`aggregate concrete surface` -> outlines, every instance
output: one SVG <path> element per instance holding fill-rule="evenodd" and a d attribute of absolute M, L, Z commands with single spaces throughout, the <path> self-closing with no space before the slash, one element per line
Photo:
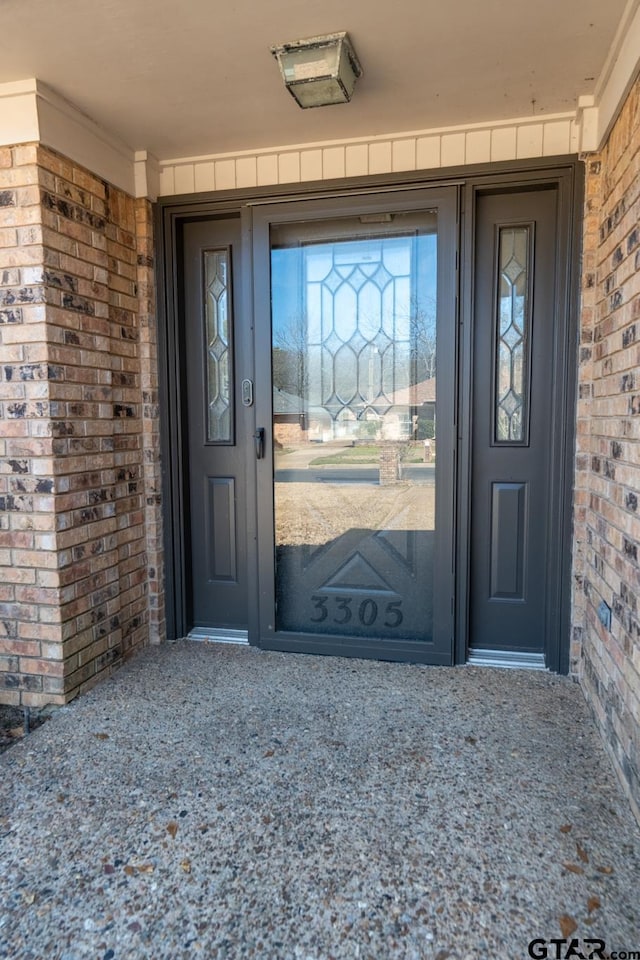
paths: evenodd
<path fill-rule="evenodd" d="M 443 668 L 262 652 L 252 648 L 183 641 L 142 651 L 112 678 L 64 708 L 0 757 L 2 771 L 0 956 L 17 960 L 252 958 L 283 960 L 447 960 L 488 957 L 509 960 L 546 955 L 590 955 L 589 939 L 603 940 L 602 956 L 640 950 L 640 831 L 608 761 L 577 683 L 544 673 L 466 667 Z M 528 943 L 554 938 L 567 943 L 557 946 Z"/>

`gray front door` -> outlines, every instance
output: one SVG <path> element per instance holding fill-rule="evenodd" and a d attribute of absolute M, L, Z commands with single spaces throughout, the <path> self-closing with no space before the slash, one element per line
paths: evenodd
<path fill-rule="evenodd" d="M 334 201 L 281 204 L 256 212 L 254 219 L 255 255 L 255 307 L 259 389 L 258 424 L 265 432 L 264 459 L 258 462 L 261 626 L 261 643 L 268 648 L 450 664 L 453 656 L 453 477 L 455 369 L 455 274 L 456 190 L 448 189 Z"/>
<path fill-rule="evenodd" d="M 548 650 L 560 642 L 561 555 L 565 505 L 563 452 L 567 443 L 563 410 L 567 403 L 566 204 L 553 179 L 528 188 L 478 190 L 466 213 L 473 221 L 473 245 L 465 245 L 465 310 L 458 312 L 458 188 L 451 186 L 361 192 L 332 198 L 250 203 L 234 214 L 183 221 L 177 244 L 180 255 L 180 337 L 176 360 L 182 467 L 172 472 L 184 510 L 185 627 L 196 635 L 244 638 L 270 649 L 446 664 L 456 659 L 556 665 Z"/>
<path fill-rule="evenodd" d="M 197 634 L 222 633 L 233 636 L 235 630 L 246 634 L 248 601 L 247 578 L 247 518 L 246 485 L 248 436 L 250 428 L 242 401 L 243 339 L 239 331 L 240 261 L 240 218 L 185 223 L 183 237 L 183 265 L 186 408 L 184 429 L 188 438 L 188 541 L 190 577 L 188 623 Z"/>
<path fill-rule="evenodd" d="M 556 327 L 557 194 L 555 188 L 478 197 L 476 228 L 475 297 L 472 424 L 471 583 L 469 646 L 472 659 L 490 658 L 542 665 L 549 614 L 549 581 L 554 536 L 559 543 L 560 531 L 554 529 L 550 492 L 555 410 L 559 386 L 554 382 Z"/>

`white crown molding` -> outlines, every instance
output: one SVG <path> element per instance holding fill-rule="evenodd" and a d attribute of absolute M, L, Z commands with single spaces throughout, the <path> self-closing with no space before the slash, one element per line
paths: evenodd
<path fill-rule="evenodd" d="M 39 140 L 41 144 L 56 150 L 127 193 L 135 195 L 134 153 L 128 146 L 101 127 L 75 106 L 40 81 L 36 81 L 36 91 L 39 125 Z"/>
<path fill-rule="evenodd" d="M 536 116 L 482 123 L 345 140 L 279 146 L 260 150 L 159 161 L 160 195 L 165 196 L 257 186 L 416 170 L 576 153 L 581 149 L 581 129 L 575 112 L 547 116 Z"/>
<path fill-rule="evenodd" d="M 525 117 L 502 120 L 477 122 L 464 125 L 443 126 L 436 128 L 413 130 L 338 140 L 318 141 L 272 146 L 258 149 L 216 154 L 189 156 L 159 161 L 160 167 L 182 163 L 194 163 L 229 158 L 239 159 L 256 156 L 266 156 L 291 151 L 297 152 L 336 147 L 345 147 L 365 144 L 386 143 L 425 137 L 514 127 L 561 121 L 575 120 L 575 112 L 562 113 L 545 115 L 541 114 Z"/>
<path fill-rule="evenodd" d="M 598 150 L 602 148 L 634 82 L 640 70 L 640 0 L 628 0 L 602 71 L 596 85 L 594 98 L 598 113 L 597 124 L 597 146 L 591 149 Z"/>
<path fill-rule="evenodd" d="M 97 124 L 73 104 L 36 78 L 23 81 L 0 84 L 0 145 L 7 146 L 24 143 L 38 143 L 55 150 L 113 185 L 134 196 L 157 196 L 157 165 L 151 155 L 134 153 L 126 144 Z"/>

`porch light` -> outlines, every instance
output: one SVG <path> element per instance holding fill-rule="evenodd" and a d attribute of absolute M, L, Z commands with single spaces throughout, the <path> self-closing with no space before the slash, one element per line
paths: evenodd
<path fill-rule="evenodd" d="M 283 44 L 271 48 L 271 52 L 278 61 L 285 85 L 301 108 L 307 108 L 349 102 L 356 82 L 363 72 L 346 31 L 332 34 Z"/>

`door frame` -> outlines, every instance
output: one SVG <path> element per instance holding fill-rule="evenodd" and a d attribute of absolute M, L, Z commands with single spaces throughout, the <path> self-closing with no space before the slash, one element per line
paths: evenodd
<path fill-rule="evenodd" d="M 454 655 L 455 459 L 455 383 L 447 384 L 446 371 L 450 368 L 455 382 L 457 307 L 457 253 L 459 241 L 459 190 L 454 186 L 441 184 L 418 190 L 359 194 L 345 197 L 261 205 L 254 219 L 254 250 L 260 249 L 262 257 L 254 256 L 254 309 L 256 350 L 259 356 L 271 354 L 270 265 L 269 227 L 284 223 L 304 225 L 329 219 L 387 212 L 418 212 L 438 210 L 438 305 L 442 327 L 438 334 L 438 361 L 445 370 L 444 384 L 438 388 L 438 422 L 450 428 L 438 439 L 437 476 L 441 481 L 437 486 L 435 535 L 438 548 L 434 582 L 434 641 L 398 640 L 392 644 L 379 640 L 275 630 L 275 567 L 265 570 L 274 554 L 273 529 L 259 540 L 259 560 L 261 572 L 259 645 L 271 650 L 319 653 L 341 656 L 375 656 L 378 651 L 385 660 L 418 661 L 435 649 L 433 663 L 452 663 Z M 260 516 L 273 515 L 273 446 L 267 442 L 264 459 L 259 462 L 258 509 Z M 256 381 L 257 411 L 264 416 L 267 435 L 271 436 L 272 381 L 258 377 Z M 449 648 L 445 655 L 438 650 L 438 640 L 449 639 Z M 452 482 L 448 490 L 446 483 L 448 476 Z"/>
<path fill-rule="evenodd" d="M 189 570 L 187 533 L 184 521 L 187 509 L 184 410 L 180 400 L 185 369 L 180 333 L 181 231 L 184 221 L 240 215 L 242 227 L 241 312 L 253 302 L 252 208 L 260 205 L 313 199 L 324 200 L 400 191 L 457 186 L 460 198 L 460 219 L 457 310 L 458 380 L 456 401 L 455 576 L 455 618 L 454 663 L 467 663 L 469 580 L 469 530 L 472 409 L 471 363 L 472 359 L 474 299 L 473 273 L 476 196 L 481 192 L 506 192 L 530 188 L 537 184 L 555 185 L 558 192 L 559 266 L 556 284 L 557 317 L 563 326 L 556 339 L 553 363 L 556 376 L 552 436 L 552 514 L 559 537 L 549 545 L 547 626 L 545 652 L 547 668 L 560 673 L 569 672 L 570 632 L 572 496 L 578 350 L 579 263 L 585 166 L 573 155 L 538 160 L 494 163 L 427 171 L 411 172 L 160 198 L 155 205 L 156 292 L 158 334 L 159 402 L 164 534 L 166 631 L 169 640 L 185 636 L 188 631 Z M 250 508 L 247 517 L 249 596 L 256 596 L 256 604 L 249 604 L 249 640 L 255 643 L 259 635 L 258 610 L 258 566 L 256 554 L 257 516 Z M 253 316 L 239 326 L 246 357 L 253 358 Z M 248 495 L 256 502 L 255 463 L 250 449 L 247 453 Z M 253 407 L 244 409 L 245 416 L 254 418 Z"/>

